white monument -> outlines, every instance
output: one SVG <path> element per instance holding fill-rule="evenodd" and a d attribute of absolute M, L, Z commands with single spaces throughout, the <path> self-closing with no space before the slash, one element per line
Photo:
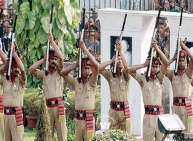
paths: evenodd
<path fill-rule="evenodd" d="M 132 49 L 132 65 L 144 63 L 148 53 L 155 23 L 155 21 L 158 11 L 132 11 L 116 9 L 108 8 L 106 9 L 99 9 L 98 11 L 101 24 L 101 62 L 103 62 L 111 59 L 110 56 L 110 42 L 111 36 L 119 36 L 121 29 L 125 13 L 128 13 L 127 18 L 123 35 L 123 37 L 132 37 L 132 46 L 130 46 Z M 139 84 L 131 77 L 130 83 L 129 98 L 129 102 L 131 117 L 131 128 L 132 134 L 137 135 L 142 135 L 142 121 L 144 113 L 144 108 L 141 91 Z M 180 13 L 165 12 L 161 12 L 161 17 L 167 17 L 170 27 L 170 55 L 172 58 L 176 48 L 176 43 L 179 23 Z M 106 80 L 101 76 L 101 115 L 108 115 L 109 106 L 110 98 L 110 93 L 108 84 Z M 193 25 L 192 27 L 193 19 L 193 15 L 183 14 L 183 19 L 181 31 L 181 36 L 183 40 L 186 36 L 188 39 L 188 41 L 193 41 Z M 172 96 L 172 91 L 170 88 L 170 96 Z M 170 67 L 171 68 L 175 67 L 173 63 Z M 146 70 L 142 69 L 141 71 L 142 73 Z"/>

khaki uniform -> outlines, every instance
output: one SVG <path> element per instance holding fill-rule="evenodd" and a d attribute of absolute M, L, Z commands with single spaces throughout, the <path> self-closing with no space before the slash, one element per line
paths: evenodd
<path fill-rule="evenodd" d="M 24 91 L 27 79 L 26 81 L 24 81 L 22 80 L 20 76 L 16 77 L 13 83 L 9 80 L 8 81 L 5 77 L 1 77 L 0 80 L 0 85 L 2 85 L 3 89 L 3 99 L 4 107 L 22 107 L 23 105 L 23 99 Z M 13 114 L 14 115 L 6 115 L 5 113 L 4 117 L 4 121 L 5 137 L 5 141 L 23 141 L 24 129 L 23 125 L 17 126 L 16 118 L 17 116 Z M 22 113 L 22 119 L 20 120 L 23 120 L 23 115 Z"/>
<path fill-rule="evenodd" d="M 130 75 L 126 75 L 125 73 L 122 73 L 121 76 L 117 77 L 118 76 L 113 77 L 111 70 L 103 70 L 106 71 L 103 76 L 105 77 L 109 84 L 110 90 L 110 95 L 111 101 L 122 102 L 128 101 L 129 81 L 130 77 Z M 125 116 L 125 111 L 123 110 L 119 111 L 111 108 L 109 110 L 109 119 L 110 125 L 109 129 L 120 129 L 128 132 L 129 134 L 130 132 L 130 116 L 129 118 Z"/>
<path fill-rule="evenodd" d="M 83 110 L 87 111 L 88 110 L 92 110 L 94 109 L 95 95 L 96 93 L 97 80 L 98 77 L 96 77 L 96 80 L 93 81 L 96 82 L 96 84 L 92 84 L 91 81 L 92 78 L 93 80 L 92 74 L 89 78 L 87 82 L 83 84 L 82 81 L 80 84 L 77 79 L 78 78 L 74 78 L 72 75 L 68 74 L 68 76 L 69 76 L 67 81 L 71 84 L 74 89 L 75 87 L 75 109 L 78 110 Z M 75 128 L 76 141 L 88 141 L 92 139 L 94 135 L 94 117 L 90 120 L 92 120 L 93 128 L 92 130 L 88 130 L 87 126 L 87 122 L 86 120 L 82 120 L 76 119 L 75 122 Z"/>
<path fill-rule="evenodd" d="M 137 80 L 141 87 L 143 99 L 144 105 L 161 105 L 162 103 L 162 89 L 161 85 L 163 81 L 164 75 L 160 71 L 156 76 L 153 82 L 151 79 L 148 83 L 146 80 L 146 76 L 142 74 L 138 73 L 136 73 L 136 77 L 135 79 Z M 159 131 L 158 126 L 158 117 L 157 115 L 149 114 L 145 114 L 143 118 L 143 141 L 153 141 L 154 138 L 154 136 L 156 141 L 161 141 L 163 137 L 163 134 Z M 160 112 L 159 114 L 161 114 Z"/>
<path fill-rule="evenodd" d="M 60 69 L 55 70 L 53 74 L 51 75 L 50 73 L 46 76 L 44 71 L 43 70 L 41 71 L 37 69 L 37 78 L 38 78 L 43 81 L 44 89 L 45 98 L 47 99 L 54 98 L 63 97 L 63 85 L 64 81 L 63 77 L 59 75 L 59 72 L 62 70 Z M 57 133 L 58 141 L 67 141 L 67 134 L 66 119 L 65 114 L 63 115 L 59 115 L 59 107 L 55 107 L 51 108 L 48 108 L 48 112 L 50 117 L 50 121 L 52 134 L 52 138 L 54 135 L 54 125 L 56 125 L 56 129 Z"/>
<path fill-rule="evenodd" d="M 193 71 L 188 68 L 186 68 L 181 76 L 179 75 L 174 76 L 174 70 L 168 70 L 166 75 L 169 79 L 171 81 L 173 93 L 173 97 L 191 97 L 191 88 L 192 88 L 191 84 L 193 73 Z M 174 106 L 173 104 L 172 108 L 172 112 L 178 115 L 184 124 L 186 129 L 184 130 L 193 133 L 193 116 L 187 116 L 187 113 L 186 106 Z"/>
<path fill-rule="evenodd" d="M 3 90 L 1 85 L 0 88 L 0 141 L 4 141 L 4 115 L 3 102 Z"/>

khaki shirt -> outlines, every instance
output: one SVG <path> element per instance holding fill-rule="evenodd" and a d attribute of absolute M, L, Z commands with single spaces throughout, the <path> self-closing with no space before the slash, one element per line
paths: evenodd
<path fill-rule="evenodd" d="M 138 73 L 136 73 L 136 77 L 135 79 L 137 80 L 141 87 L 143 99 L 144 105 L 161 105 L 162 103 L 162 86 L 161 86 L 163 81 L 164 75 L 161 71 L 156 75 L 156 76 L 154 80 L 155 81 L 149 80 L 149 82 L 146 81 L 146 76 L 142 74 Z"/>
<path fill-rule="evenodd" d="M 193 73 L 193 71 L 188 68 L 186 68 L 183 73 L 182 76 L 178 75 L 175 76 L 174 71 L 175 70 L 172 70 L 168 69 L 167 72 L 166 76 L 168 77 L 171 82 L 173 93 L 173 97 L 187 97 L 191 96 L 191 88 L 192 88 L 191 84 Z"/>
<path fill-rule="evenodd" d="M 0 84 L 0 96 L 4 95 L 3 94 L 3 88 Z"/>
<path fill-rule="evenodd" d="M 59 97 L 63 96 L 64 81 L 63 77 L 59 75 L 59 72 L 62 70 L 60 69 L 55 70 L 53 74 L 51 75 L 49 72 L 47 76 L 45 74 L 45 70 L 41 70 L 41 72 L 38 68 L 37 71 L 37 78 L 43 81 L 44 91 L 44 92 L 46 99 L 51 98 Z"/>
<path fill-rule="evenodd" d="M 102 74 L 106 79 L 108 82 L 110 90 L 110 93 L 111 101 L 117 101 L 121 102 L 124 101 L 128 101 L 128 95 L 129 87 L 129 83 L 130 75 L 128 74 L 124 74 L 122 73 L 120 77 L 115 76 L 114 78 L 111 71 L 112 70 L 103 70 L 107 72 L 103 74 Z M 127 80 L 125 78 L 126 76 Z"/>
<path fill-rule="evenodd" d="M 72 86 L 73 87 L 75 88 L 75 109 L 78 110 L 90 110 L 94 109 L 95 97 L 96 93 L 96 89 L 97 83 L 95 84 L 91 84 L 92 74 L 89 78 L 87 82 L 83 84 L 84 83 L 79 83 L 76 77 L 75 79 L 72 75 L 68 74 L 68 80 L 67 80 Z M 97 82 L 97 81 L 98 80 L 94 81 Z M 97 76 L 96 79 L 98 78 Z"/>
<path fill-rule="evenodd" d="M 13 83 L 9 80 L 7 80 L 5 76 L 1 76 L 3 77 L 0 77 L 0 84 L 3 88 L 3 100 L 4 106 L 16 107 L 17 106 L 23 106 L 23 98 L 25 87 L 27 80 L 25 81 L 24 82 L 20 76 L 16 77 Z"/>

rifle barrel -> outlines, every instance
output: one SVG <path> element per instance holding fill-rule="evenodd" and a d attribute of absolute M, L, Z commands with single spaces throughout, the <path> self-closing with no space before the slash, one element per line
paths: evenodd
<path fill-rule="evenodd" d="M 177 54 L 177 58 L 175 64 L 175 72 L 174 70 L 176 76 L 178 69 L 179 58 L 180 46 L 180 36 L 181 36 L 180 32 L 182 23 L 183 11 L 183 6 L 181 9 L 180 22 L 179 21 L 178 35 L 178 41 L 176 50 Z"/>
<path fill-rule="evenodd" d="M 82 29 L 81 34 L 80 41 L 83 41 L 84 33 L 85 17 L 85 13 L 86 9 L 84 8 L 82 8 L 83 12 L 82 13 L 82 22 L 81 27 Z M 79 49 L 79 71 L 78 78 L 81 78 L 81 65 L 82 55 L 82 51 L 80 47 Z"/>
<path fill-rule="evenodd" d="M 125 25 L 127 16 L 127 13 L 125 13 L 124 20 L 122 25 L 122 29 L 120 35 L 119 41 L 123 40 L 122 39 L 122 37 Z M 118 54 L 118 50 L 116 50 L 116 55 L 115 60 L 114 71 L 112 72 L 116 73 L 117 62 Z M 116 46 L 115 47 L 116 49 Z"/>
<path fill-rule="evenodd" d="M 48 69 L 48 63 L 49 55 L 50 43 L 48 38 L 47 45 L 46 58 L 46 66 L 45 75 L 47 76 L 49 72 Z M 52 2 L 52 4 L 50 14 L 50 23 L 49 32 L 53 31 L 52 30 L 52 24 L 53 10 L 53 6 L 54 6 Z"/>

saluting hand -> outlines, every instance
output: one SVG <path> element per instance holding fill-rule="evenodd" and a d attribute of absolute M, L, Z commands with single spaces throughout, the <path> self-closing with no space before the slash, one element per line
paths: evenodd
<path fill-rule="evenodd" d="M 154 39 L 153 41 L 152 39 L 151 47 L 155 49 L 156 49 L 157 45 L 157 41 Z"/>
<path fill-rule="evenodd" d="M 5 68 L 8 68 L 9 64 L 9 60 L 10 61 L 8 58 L 5 62 Z"/>
<path fill-rule="evenodd" d="M 79 48 L 80 48 L 85 52 L 87 49 L 83 41 L 79 41 Z"/>
<path fill-rule="evenodd" d="M 111 60 L 112 63 L 116 62 L 115 61 L 116 56 L 114 55 Z"/>
<path fill-rule="evenodd" d="M 42 59 L 44 63 L 46 60 L 47 54 L 44 54 L 44 57 Z"/>
<path fill-rule="evenodd" d="M 148 57 L 143 65 L 144 67 L 144 68 L 148 66 L 150 63 L 150 59 Z"/>
<path fill-rule="evenodd" d="M 122 46 L 120 41 L 118 40 L 116 40 L 116 46 L 118 51 L 121 52 L 122 50 Z"/>
<path fill-rule="evenodd" d="M 185 44 L 183 42 L 180 37 L 180 46 L 183 48 Z"/>
<path fill-rule="evenodd" d="M 177 58 L 177 53 L 175 53 L 172 59 L 172 60 L 176 60 Z"/>
<path fill-rule="evenodd" d="M 77 68 L 79 65 L 79 59 L 77 59 L 75 65 Z"/>
<path fill-rule="evenodd" d="M 49 32 L 48 34 L 48 38 L 50 42 L 53 41 L 53 37 L 52 33 Z"/>

